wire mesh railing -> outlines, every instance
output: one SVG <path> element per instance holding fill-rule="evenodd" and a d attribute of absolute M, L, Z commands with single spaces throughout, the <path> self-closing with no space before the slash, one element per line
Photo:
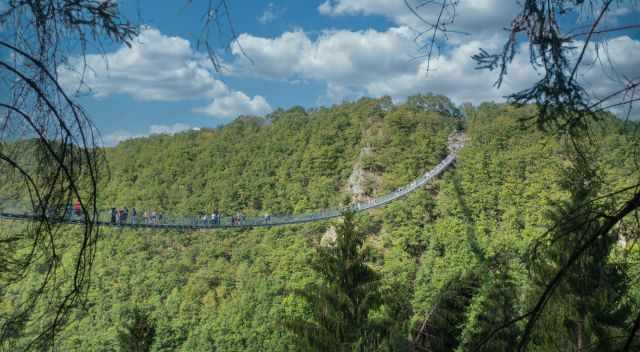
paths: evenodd
<path fill-rule="evenodd" d="M 384 206 L 413 192 L 444 172 L 455 160 L 458 152 L 464 145 L 464 135 L 459 134 L 449 140 L 450 154 L 432 169 L 410 183 L 382 196 L 378 197 L 346 207 L 334 208 L 308 213 L 283 215 L 246 217 L 242 215 L 236 216 L 224 216 L 213 214 L 209 216 L 173 216 L 158 212 L 145 214 L 133 213 L 127 213 L 123 216 L 111 210 L 100 211 L 96 222 L 100 225 L 129 227 L 174 228 L 230 228 L 275 226 L 304 223 L 325 220 L 339 217 L 345 211 L 361 212 Z M 47 212 L 36 214 L 29 210 L 29 205 L 16 201 L 0 201 L 0 218 L 4 218 L 20 220 L 31 220 L 47 216 Z M 63 212 L 63 216 L 47 219 L 54 222 L 74 224 L 81 224 L 86 221 L 82 213 L 70 207 Z"/>

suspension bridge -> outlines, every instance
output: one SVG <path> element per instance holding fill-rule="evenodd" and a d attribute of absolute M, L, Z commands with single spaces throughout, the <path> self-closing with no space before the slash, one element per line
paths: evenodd
<path fill-rule="evenodd" d="M 466 139 L 463 133 L 450 136 L 448 142 L 449 154 L 437 165 L 410 183 L 399 188 L 385 195 L 345 207 L 338 207 L 309 213 L 271 216 L 243 217 L 235 220 L 232 216 L 222 216 L 215 220 L 205 219 L 198 217 L 174 217 L 167 215 L 150 220 L 140 216 L 130 217 L 125 221 L 114 221 L 110 211 L 103 211 L 98 214 L 97 224 L 103 226 L 143 228 L 190 229 L 241 228 L 278 226 L 314 222 L 340 217 L 345 211 L 362 212 L 381 207 L 407 196 L 437 177 L 453 164 L 456 159 L 458 151 L 463 148 Z M 15 220 L 24 220 L 31 221 L 41 219 L 43 215 L 38 215 L 33 212 L 26 211 L 23 202 L 0 202 L 0 218 Z M 84 224 L 87 220 L 81 215 L 76 215 L 70 210 L 65 217 L 53 219 L 54 222 L 68 224 Z"/>

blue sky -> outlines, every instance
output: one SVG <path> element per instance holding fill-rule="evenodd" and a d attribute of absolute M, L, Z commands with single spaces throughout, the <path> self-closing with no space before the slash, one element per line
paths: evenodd
<path fill-rule="evenodd" d="M 102 134 L 105 145 L 114 145 L 124 139 L 156 133 L 172 133 L 191 128 L 212 127 L 229 122 L 240 114 L 264 115 L 275 109 L 300 105 L 307 107 L 332 104 L 361 97 L 390 95 L 397 102 L 410 95 L 430 92 L 447 95 L 457 103 L 501 100 L 504 95 L 526 87 L 540 76 L 529 66 L 526 46 L 519 50 L 507 80 L 499 90 L 492 86 L 496 73 L 475 70 L 471 57 L 481 47 L 494 50 L 500 48 L 505 38 L 505 29 L 519 8 L 516 2 L 501 0 L 461 0 L 453 28 L 470 34 L 451 36 L 442 51 L 432 59 L 428 74 L 424 60 L 418 59 L 420 45 L 413 40 L 421 25 L 399 0 L 263 1 L 230 1 L 232 20 L 242 47 L 252 62 L 242 55 L 237 44 L 218 52 L 225 68 L 222 72 L 215 72 L 202 48 L 197 48 L 207 1 L 193 1 L 192 6 L 185 6 L 186 1 L 118 0 L 125 17 L 141 27 L 139 37 L 134 40 L 132 49 L 115 45 L 107 46 L 103 53 L 91 48 L 86 60 L 91 69 L 85 72 L 85 86 L 78 87 L 78 70 L 82 66 L 78 58 L 71 58 L 69 66 L 59 72 L 66 89 L 76 91 L 79 87 L 79 98 Z M 607 48 L 618 70 L 628 76 L 637 78 L 640 65 L 640 36 L 638 31 L 628 31 L 617 37 L 611 37 Z M 603 95 L 622 82 L 603 83 L 600 68 L 587 67 L 580 72 L 584 82 L 595 82 L 594 95 Z M 611 25 L 627 22 L 638 15 L 637 9 L 615 8 L 607 19 Z M 426 17 L 434 12 L 424 8 Z"/>

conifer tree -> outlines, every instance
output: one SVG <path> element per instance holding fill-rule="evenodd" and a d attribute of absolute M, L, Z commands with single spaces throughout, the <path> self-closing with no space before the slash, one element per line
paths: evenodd
<path fill-rule="evenodd" d="M 561 206 L 553 221 L 559 225 L 550 233 L 549 244 L 544 247 L 544 255 L 540 257 L 534 269 L 534 283 L 538 288 L 534 296 L 550 288 L 549 279 L 558 268 L 569 267 L 563 279 L 555 285 L 556 294 L 548 298 L 548 308 L 541 318 L 544 322 L 535 333 L 538 344 L 559 347 L 569 350 L 582 351 L 590 349 L 601 351 L 612 351 L 618 349 L 615 336 L 622 336 L 631 310 L 624 302 L 627 286 L 621 268 L 609 262 L 610 253 L 618 239 L 616 230 L 603 234 L 598 232 L 600 221 L 599 214 L 606 212 L 610 204 L 599 202 L 597 197 L 601 188 L 601 182 L 592 166 L 595 162 L 587 154 L 577 157 L 572 166 L 565 175 L 563 185 L 570 195 L 569 200 Z M 573 248 L 584 245 L 591 243 L 584 252 L 571 266 L 567 264 L 571 258 Z M 556 328 L 549 330 L 549 324 L 557 324 Z"/>
<path fill-rule="evenodd" d="M 135 308 L 130 313 L 129 321 L 125 325 L 124 329 L 119 332 L 118 337 L 120 346 L 123 351 L 140 352 L 146 352 L 150 351 L 155 335 L 155 328 L 148 315 L 148 314 L 137 308 Z"/>
<path fill-rule="evenodd" d="M 465 323 L 459 337 L 460 343 L 456 351 L 485 351 L 489 352 L 512 351 L 517 342 L 518 337 L 520 333 L 518 324 L 510 324 L 518 315 L 517 289 L 513 280 L 507 260 L 499 255 L 481 267 L 478 276 L 485 276 L 477 280 L 482 283 L 475 294 L 465 312 Z M 497 326 L 504 326 L 504 328 L 494 331 Z"/>
<path fill-rule="evenodd" d="M 381 297 L 378 284 L 379 276 L 368 264 L 371 259 L 370 251 L 363 246 L 366 234 L 357 230 L 352 213 L 348 212 L 344 214 L 344 222 L 338 226 L 335 244 L 324 247 L 319 247 L 311 265 L 321 278 L 321 283 L 311 285 L 295 293 L 309 303 L 312 316 L 310 320 L 293 320 L 286 323 L 287 327 L 304 340 L 308 348 L 319 351 L 370 351 L 379 345 L 384 335 L 385 327 L 374 323 L 369 318 L 369 313 L 381 305 Z"/>

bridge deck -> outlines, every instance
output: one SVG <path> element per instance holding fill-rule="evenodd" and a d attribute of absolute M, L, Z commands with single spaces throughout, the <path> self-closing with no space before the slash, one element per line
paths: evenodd
<path fill-rule="evenodd" d="M 433 168 L 412 182 L 388 194 L 373 199 L 367 202 L 358 203 L 347 208 L 334 208 L 311 213 L 290 215 L 263 217 L 248 217 L 239 222 L 233 223 L 231 217 L 221 217 L 218 223 L 211 223 L 196 217 L 188 218 L 177 218 L 165 217 L 152 223 L 146 222 L 138 216 L 134 222 L 132 218 L 123 223 L 117 224 L 110 221 L 111 215 L 107 212 L 100 213 L 97 224 L 103 226 L 109 226 L 143 228 L 190 229 L 238 228 L 253 227 L 266 227 L 305 223 L 319 221 L 339 217 L 346 210 L 351 210 L 355 212 L 360 212 L 384 206 L 404 197 L 413 192 L 444 172 L 455 161 L 458 150 L 464 146 L 464 135 L 459 135 L 449 141 L 450 154 Z M 3 204 L 0 204 L 0 218 L 19 220 L 35 220 L 40 217 L 32 213 L 18 211 L 15 207 L 3 208 Z M 86 220 L 81 216 L 70 215 L 64 218 L 54 220 L 54 222 L 69 224 L 84 224 Z"/>

